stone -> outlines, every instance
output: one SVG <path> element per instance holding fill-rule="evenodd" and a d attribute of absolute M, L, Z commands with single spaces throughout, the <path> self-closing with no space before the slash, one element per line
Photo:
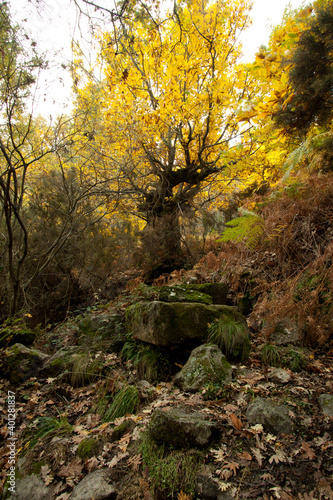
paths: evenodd
<path fill-rule="evenodd" d="M 302 339 L 302 329 L 298 326 L 297 321 L 286 318 L 276 323 L 272 330 L 273 330 L 269 337 L 269 341 L 276 344 L 281 346 L 296 345 L 300 343 Z"/>
<path fill-rule="evenodd" d="M 190 288 L 202 293 L 206 294 L 212 298 L 213 304 L 222 305 L 227 305 L 227 298 L 230 288 L 227 283 L 205 283 L 201 284 L 184 285 L 185 288 L 191 287 Z"/>
<path fill-rule="evenodd" d="M 99 469 L 90 473 L 86 476 L 75 486 L 69 499 L 70 500 L 109 500 L 116 499 L 118 494 L 116 490 L 114 485 L 109 478 L 110 469 Z"/>
<path fill-rule="evenodd" d="M 267 377 L 269 380 L 277 384 L 284 385 L 290 382 L 291 378 L 291 376 L 288 371 L 281 368 L 271 368 L 268 372 Z"/>
<path fill-rule="evenodd" d="M 134 304 L 128 307 L 126 311 L 126 323 L 127 331 L 133 335 L 133 337 L 148 343 L 163 347 L 178 345 L 190 340 L 206 340 L 208 325 L 223 315 L 223 313 L 228 314 L 232 311 L 236 311 L 236 308 L 230 306 L 216 305 L 208 305 L 196 303 L 181 303 L 179 302 L 169 303 L 157 301 Z"/>
<path fill-rule="evenodd" d="M 156 409 L 153 414 L 148 428 L 148 432 L 151 438 L 158 443 L 170 446 L 176 449 L 193 448 L 198 448 L 203 449 L 210 445 L 218 435 L 218 429 L 216 424 L 209 421 L 203 413 L 199 412 L 186 413 L 182 408 L 172 408 L 167 410 Z"/>
<path fill-rule="evenodd" d="M 50 356 L 47 361 L 42 368 L 42 372 L 44 376 L 55 377 L 63 373 L 67 370 L 71 370 L 74 362 L 75 356 L 77 356 L 81 349 L 77 346 L 67 346 L 60 349 Z"/>
<path fill-rule="evenodd" d="M 181 285 L 174 286 L 170 285 L 166 285 L 158 287 L 150 287 L 156 300 L 164 302 L 179 302 L 200 303 L 210 305 L 214 302 L 211 296 L 205 292 L 199 290 L 197 286 Z"/>
<path fill-rule="evenodd" d="M 188 360 L 181 370 L 176 375 L 173 380 L 174 385 L 186 392 L 194 392 L 199 391 L 209 384 L 212 383 L 223 385 L 231 382 L 232 378 L 232 368 L 219 348 L 213 344 L 209 344 L 207 345 L 201 345 L 193 350 Z"/>
<path fill-rule="evenodd" d="M 28 500 L 26 499 L 41 500 L 50 499 L 54 497 L 50 488 L 45 486 L 44 482 L 38 475 L 32 474 L 20 479 L 17 478 L 16 481 L 15 493 L 12 493 L 9 498 L 12 500 Z"/>
<path fill-rule="evenodd" d="M 283 405 L 276 405 L 271 400 L 262 398 L 256 398 L 253 403 L 250 404 L 246 412 L 246 418 L 251 425 L 262 424 L 265 431 L 276 435 L 284 433 L 289 434 L 293 432 L 293 424 L 291 419 L 288 415 L 289 411 L 287 407 Z"/>
<path fill-rule="evenodd" d="M 218 496 L 219 490 L 218 484 L 213 478 L 209 467 L 205 466 L 197 473 L 197 492 L 202 500 L 216 500 Z"/>
<path fill-rule="evenodd" d="M 48 355 L 38 350 L 27 347 L 19 343 L 17 343 L 3 351 L 1 358 L 1 367 L 2 375 L 9 379 L 11 383 L 15 384 L 23 382 L 29 378 L 38 374 L 45 361 L 49 359 Z"/>
<path fill-rule="evenodd" d="M 322 410 L 324 414 L 330 417 L 333 417 L 333 395 L 331 394 L 321 394 L 319 397 L 319 403 Z"/>
<path fill-rule="evenodd" d="M 98 334 L 104 337 L 112 337 L 116 336 L 121 333 L 123 321 L 123 316 L 119 314 L 111 313 L 103 312 L 105 313 L 91 315 L 82 320 L 79 325 L 80 330 L 86 335 L 92 334 Z"/>

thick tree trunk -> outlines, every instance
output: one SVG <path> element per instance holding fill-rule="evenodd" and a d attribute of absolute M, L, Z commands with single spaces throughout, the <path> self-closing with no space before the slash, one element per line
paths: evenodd
<path fill-rule="evenodd" d="M 184 262 L 184 258 L 181 246 L 181 234 L 178 209 L 168 213 L 163 213 L 159 215 L 149 216 L 146 227 L 142 233 L 142 237 L 143 249 L 148 259 L 147 266 L 148 270 L 146 277 L 148 281 L 152 280 L 164 273 L 168 273 L 176 269 L 180 269 Z"/>

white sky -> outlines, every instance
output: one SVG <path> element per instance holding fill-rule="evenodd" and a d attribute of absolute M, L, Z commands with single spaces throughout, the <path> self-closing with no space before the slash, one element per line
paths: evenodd
<path fill-rule="evenodd" d="M 86 26 L 83 22 L 78 24 L 77 12 L 71 0 L 13 0 L 9 0 L 10 8 L 14 16 L 15 21 L 23 25 L 30 35 L 32 40 L 37 42 L 39 49 L 48 53 L 47 58 L 51 63 L 47 75 L 47 80 L 40 82 L 41 91 L 37 111 L 47 116 L 51 114 L 64 113 L 70 104 L 70 98 L 71 80 L 66 70 L 62 68 L 62 64 L 67 64 L 71 59 L 70 41 L 73 35 L 75 39 L 80 36 L 89 39 L 89 33 L 79 33 L 79 26 Z M 253 24 L 243 35 L 243 52 L 246 60 L 251 60 L 261 44 L 267 44 L 271 26 L 278 24 L 281 20 L 285 8 L 289 5 L 294 8 L 311 3 L 307 0 L 254 0 L 254 6 L 251 12 Z M 34 4 L 39 2 L 43 7 L 38 11 Z M 111 0 L 105 1 L 105 5 L 110 4 Z"/>

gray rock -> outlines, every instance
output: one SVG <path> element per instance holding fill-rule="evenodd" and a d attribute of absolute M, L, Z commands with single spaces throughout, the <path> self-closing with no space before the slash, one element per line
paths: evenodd
<path fill-rule="evenodd" d="M 132 333 L 133 337 L 146 342 L 159 346 L 167 346 L 180 344 L 189 340 L 205 340 L 207 337 L 207 329 L 209 324 L 220 317 L 224 313 L 227 315 L 233 314 L 236 322 L 238 317 L 243 326 L 245 320 L 235 307 L 219 305 L 208 305 L 196 303 L 181 303 L 179 302 L 169 303 L 157 301 L 134 304 L 128 307 L 126 311 L 126 323 L 127 331 Z"/>
<path fill-rule="evenodd" d="M 271 368 L 268 373 L 267 378 L 273 382 L 279 384 L 284 385 L 290 382 L 291 378 L 290 374 L 285 370 L 281 368 Z"/>
<path fill-rule="evenodd" d="M 212 477 L 210 469 L 206 465 L 198 472 L 197 479 L 197 492 L 203 500 L 216 500 L 218 496 L 219 489 L 217 484 Z"/>
<path fill-rule="evenodd" d="M 288 415 L 289 411 L 287 407 L 283 405 L 276 405 L 271 400 L 262 398 L 256 398 L 253 403 L 249 405 L 246 412 L 246 416 L 249 423 L 253 425 L 258 424 L 262 424 L 265 430 L 274 434 L 279 434 L 284 433 L 289 434 L 293 432 L 293 426 L 292 421 Z"/>
<path fill-rule="evenodd" d="M 29 377 L 36 376 L 43 365 L 45 361 L 49 359 L 48 355 L 38 350 L 29 348 L 21 344 L 17 343 L 5 350 L 2 354 L 2 358 L 1 360 L 3 375 L 9 379 L 11 383 L 16 384 L 28 379 Z"/>
<path fill-rule="evenodd" d="M 205 415 L 199 412 L 187 413 L 182 408 L 174 408 L 165 410 L 158 409 L 153 413 L 148 430 L 150 436 L 158 443 L 162 443 L 177 449 L 188 448 L 205 448 L 210 445 L 213 440 L 218 436 L 218 430 L 216 424 L 207 420 Z"/>
<path fill-rule="evenodd" d="M 330 417 L 333 417 L 333 395 L 331 394 L 321 394 L 319 397 L 319 403 L 322 410 L 324 414 Z"/>
<path fill-rule="evenodd" d="M 36 475 L 32 474 L 21 479 L 16 479 L 16 483 L 15 492 L 10 495 L 10 500 L 28 500 L 26 499 L 41 500 L 49 499 L 53 498 L 52 491 L 49 487 L 46 487 L 42 479 Z"/>
<path fill-rule="evenodd" d="M 100 469 L 90 473 L 81 480 L 74 488 L 70 497 L 70 500 L 111 500 L 117 498 L 117 492 L 114 485 L 109 478 L 110 470 L 108 469 Z"/>
<path fill-rule="evenodd" d="M 104 337 L 112 337 L 116 336 L 120 333 L 122 328 L 123 318 L 120 314 L 111 313 L 103 312 L 105 313 L 91 315 L 82 320 L 79 326 L 80 330 L 86 335 L 93 334 L 98 334 Z"/>
<path fill-rule="evenodd" d="M 217 345 L 209 344 L 200 346 L 193 350 L 188 360 L 181 370 L 174 378 L 173 383 L 182 390 L 188 392 L 195 392 L 201 390 L 209 383 L 224 384 L 230 383 L 232 379 L 232 368 Z"/>
<path fill-rule="evenodd" d="M 299 344 L 302 340 L 302 330 L 297 323 L 296 320 L 292 320 L 287 318 L 278 322 L 277 322 L 273 328 L 273 330 L 269 337 L 270 342 L 283 346 L 291 345 L 295 345 Z"/>

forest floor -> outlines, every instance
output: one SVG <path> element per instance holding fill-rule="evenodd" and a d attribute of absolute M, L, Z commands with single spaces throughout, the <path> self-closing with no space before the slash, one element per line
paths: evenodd
<path fill-rule="evenodd" d="M 202 411 L 209 419 L 218 423 L 221 437 L 210 448 L 199 453 L 203 472 L 218 487 L 219 499 L 243 499 L 250 498 L 266 500 L 277 499 L 288 500 L 333 499 L 333 447 L 332 430 L 333 418 L 324 415 L 318 402 L 319 395 L 333 392 L 332 350 L 325 349 L 309 352 L 307 369 L 299 372 L 287 371 L 290 377 L 289 383 L 280 383 L 269 377 L 271 368 L 262 365 L 259 348 L 263 341 L 252 333 L 252 346 L 249 360 L 243 365 L 235 366 L 236 375 L 232 383 L 223 388 L 194 394 L 184 393 L 174 387 L 170 381 L 152 385 L 139 380 L 137 372 L 131 362 L 124 363 L 116 354 L 111 353 L 107 357 L 112 376 L 81 387 L 74 387 L 64 378 L 49 379 L 31 378 L 15 388 L 7 381 L 1 379 L 1 439 L 3 446 L 0 453 L 1 485 L 3 489 L 8 469 L 8 459 L 6 413 L 6 400 L 8 391 L 14 391 L 16 404 L 16 448 L 19 462 L 31 471 L 39 474 L 52 493 L 50 497 L 60 500 L 69 499 L 73 487 L 89 473 L 99 468 L 108 468 L 118 491 L 117 500 L 143 499 L 148 500 L 175 498 L 179 500 L 199 499 L 203 496 L 184 491 L 181 478 L 173 490 L 172 480 L 158 483 L 158 479 L 145 464 L 140 443 L 155 408 L 182 407 L 191 412 L 195 410 Z M 261 425 L 250 427 L 244 414 L 250 402 L 259 395 L 287 405 L 294 425 L 294 433 L 275 436 L 264 431 Z M 122 379 L 138 385 L 141 406 L 135 415 L 127 415 L 112 422 L 105 422 L 102 417 L 105 398 Z M 80 442 L 87 437 L 94 437 L 102 446 L 97 454 L 85 460 L 78 457 L 77 452 Z M 38 420 L 51 417 L 58 425 L 51 427 L 31 446 Z M 70 345 L 71 337 L 64 324 L 60 329 L 63 345 Z M 126 421 L 126 433 L 116 434 L 114 430 Z"/>

